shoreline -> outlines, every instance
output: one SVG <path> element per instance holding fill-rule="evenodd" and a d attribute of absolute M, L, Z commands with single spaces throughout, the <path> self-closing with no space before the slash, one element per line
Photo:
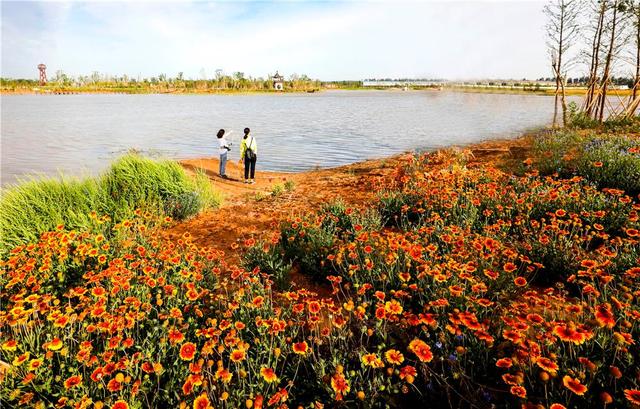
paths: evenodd
<path fill-rule="evenodd" d="M 463 149 L 472 149 L 490 145 L 503 144 L 521 139 L 531 138 L 552 131 L 547 125 L 519 132 L 513 135 L 498 136 L 475 142 L 452 144 L 429 148 L 418 148 L 397 153 L 388 156 L 374 157 L 332 167 L 320 167 L 297 171 L 256 170 L 257 175 L 264 176 L 270 182 L 278 178 L 293 178 L 300 175 L 313 174 L 318 172 L 337 171 L 359 165 L 363 165 L 368 163 L 392 160 L 411 154 L 458 148 Z M 202 157 L 176 157 L 172 158 L 158 157 L 153 159 L 174 161 L 179 164 L 192 174 L 195 174 L 196 169 L 203 169 L 208 177 L 227 183 L 238 183 L 242 185 L 242 177 L 240 173 L 244 169 L 236 161 L 228 160 L 227 165 L 227 172 L 233 178 L 225 180 L 218 177 L 219 161 L 218 156 L 204 156 Z M 15 180 L 0 184 L 0 190 L 6 190 L 30 181 L 52 178 L 58 180 L 63 177 L 67 179 L 82 180 L 98 177 L 105 169 L 92 174 L 84 172 L 77 174 L 63 174 L 56 172 L 51 174 L 39 173 L 23 173 Z M 114 157 L 112 162 L 116 161 L 118 157 Z M 258 185 L 253 185 L 254 190 Z"/>
<path fill-rule="evenodd" d="M 509 155 L 515 158 L 522 158 L 535 137 L 552 132 L 551 128 L 541 128 L 520 133 L 516 136 L 506 136 L 502 138 L 492 138 L 482 141 L 465 144 L 452 144 L 437 148 L 407 151 L 388 156 L 363 160 L 339 166 L 290 172 L 260 170 L 256 171 L 256 183 L 251 185 L 244 184 L 242 180 L 243 167 L 235 161 L 228 161 L 226 171 L 230 179 L 223 179 L 218 175 L 219 165 L 219 159 L 215 156 L 210 156 L 198 158 L 185 158 L 176 160 L 187 172 L 193 175 L 198 171 L 203 171 L 211 181 L 213 188 L 219 191 L 225 197 L 221 207 L 234 205 L 252 195 L 270 195 L 277 185 L 281 185 L 285 182 L 292 182 L 297 185 L 302 184 L 315 184 L 314 179 L 362 172 L 362 169 L 382 169 L 416 153 L 434 152 L 445 150 L 459 149 L 472 152 L 474 160 L 481 162 L 493 159 L 498 156 Z"/>

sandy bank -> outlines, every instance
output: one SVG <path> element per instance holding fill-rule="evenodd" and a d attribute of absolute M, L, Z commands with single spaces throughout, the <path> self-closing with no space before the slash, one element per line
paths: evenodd
<path fill-rule="evenodd" d="M 278 222 L 288 217 L 304 215 L 326 203 L 339 199 L 354 207 L 363 206 L 376 196 L 376 179 L 390 174 L 405 155 L 400 155 L 389 158 L 370 160 L 334 168 L 295 173 L 256 172 L 256 185 L 246 185 L 241 180 L 241 167 L 236 162 L 227 164 L 227 173 L 232 179 L 226 180 L 218 177 L 218 158 L 189 159 L 179 162 L 190 172 L 198 168 L 204 170 L 209 177 L 213 187 L 225 194 L 225 200 L 221 208 L 204 212 L 192 219 L 176 223 L 165 232 L 168 237 L 177 238 L 188 232 L 197 244 L 209 246 L 225 251 L 231 261 L 239 262 L 238 248 L 243 246 L 244 240 L 265 238 L 277 231 Z M 465 147 L 473 152 L 474 156 L 469 166 L 481 163 L 506 159 L 521 160 L 525 158 L 531 145 L 532 136 L 515 139 L 489 141 Z M 294 189 L 276 196 L 272 195 L 273 186 L 288 180 L 295 184 Z M 293 279 L 301 285 L 311 286 L 302 275 Z"/>

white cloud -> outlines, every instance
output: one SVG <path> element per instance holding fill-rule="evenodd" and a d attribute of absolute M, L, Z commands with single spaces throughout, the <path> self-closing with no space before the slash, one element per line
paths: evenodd
<path fill-rule="evenodd" d="M 412 2 L 300 3 L 105 2 L 67 3 L 30 3 L 30 7 L 8 7 L 2 17 L 2 74 L 8 76 L 35 77 L 33 60 L 44 59 L 51 69 L 62 69 L 71 74 L 87 74 L 95 70 L 106 73 L 151 76 L 162 72 L 173 75 L 182 70 L 186 76 L 199 77 L 201 67 L 211 76 L 217 67 L 229 72 L 242 71 L 249 75 L 264 76 L 277 69 L 288 74 L 296 72 L 324 79 L 357 79 L 367 77 L 434 76 L 453 78 L 462 77 L 532 77 L 548 74 L 542 34 L 541 2 Z"/>

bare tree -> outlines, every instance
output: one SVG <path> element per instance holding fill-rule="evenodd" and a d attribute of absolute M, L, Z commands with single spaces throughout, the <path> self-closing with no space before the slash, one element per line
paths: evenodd
<path fill-rule="evenodd" d="M 633 37 L 633 45 L 630 51 L 631 56 L 630 60 L 633 60 L 634 68 L 634 79 L 630 98 L 626 104 L 624 105 L 620 115 L 623 118 L 629 118 L 635 115 L 635 113 L 640 105 L 640 0 L 634 0 L 629 5 L 628 12 L 632 28 L 631 37 Z"/>
<path fill-rule="evenodd" d="M 578 18 L 580 9 L 584 2 L 580 0 L 551 0 L 544 8 L 544 12 L 548 19 L 546 27 L 547 46 L 550 52 L 551 62 L 556 84 L 555 93 L 555 103 L 557 111 L 558 99 L 562 100 L 561 101 L 563 116 L 563 124 L 566 124 L 566 94 L 565 89 L 567 72 L 576 61 L 575 57 L 568 54 L 569 49 L 574 45 L 579 33 L 579 25 Z"/>
<path fill-rule="evenodd" d="M 617 54 L 617 45 L 616 40 L 619 38 L 622 31 L 620 28 L 621 22 L 621 13 L 623 5 L 621 0 L 612 0 L 610 6 L 612 10 L 610 19 L 608 23 L 608 28 L 607 32 L 608 36 L 608 44 L 605 55 L 605 63 L 602 74 L 600 86 L 600 90 L 597 110 L 595 114 L 599 122 L 603 122 L 607 93 L 611 78 L 612 66 L 614 58 Z"/>
<path fill-rule="evenodd" d="M 597 0 L 592 3 L 593 7 L 593 15 L 591 19 L 597 22 L 592 27 L 593 34 L 592 39 L 591 49 L 586 52 L 590 60 L 589 74 L 588 83 L 588 87 L 583 110 L 590 117 L 594 109 L 596 101 L 596 92 L 598 88 L 599 82 L 600 57 L 602 45 L 602 38 L 605 27 L 605 15 L 608 8 L 608 4 L 606 0 Z"/>

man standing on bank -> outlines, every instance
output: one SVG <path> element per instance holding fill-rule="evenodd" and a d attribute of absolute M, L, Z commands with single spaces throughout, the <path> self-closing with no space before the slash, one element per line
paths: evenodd
<path fill-rule="evenodd" d="M 257 158 L 257 143 L 253 135 L 250 135 L 250 129 L 245 127 L 243 141 L 242 139 L 240 150 L 240 162 L 244 161 L 244 183 L 255 184 L 255 169 Z"/>

